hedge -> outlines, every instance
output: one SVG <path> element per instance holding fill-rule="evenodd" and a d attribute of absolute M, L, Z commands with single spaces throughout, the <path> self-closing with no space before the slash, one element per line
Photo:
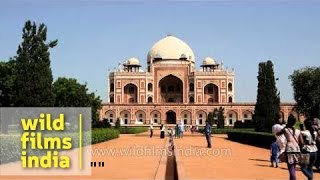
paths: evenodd
<path fill-rule="evenodd" d="M 234 124 L 234 128 L 254 128 L 255 126 L 252 120 L 244 120 L 244 122 L 240 121 L 236 121 Z"/>
<path fill-rule="evenodd" d="M 20 159 L 22 149 L 21 148 L 21 142 L 19 134 L 15 135 L 9 136 L 8 135 L 2 136 L 0 136 L 0 140 L 1 144 L 0 149 L 0 164 L 2 164 L 10 162 L 19 161 Z M 110 140 L 119 137 L 119 131 L 115 129 L 109 129 L 103 128 L 105 129 L 92 129 L 91 134 L 91 140 L 90 137 L 90 131 L 83 132 L 82 139 L 82 145 L 85 146 L 91 144 L 89 143 L 94 144 L 101 142 Z M 72 139 L 72 148 L 76 148 L 79 147 L 79 134 L 77 133 L 65 132 L 63 133 L 58 133 L 44 134 L 45 137 L 71 137 Z M 28 155 L 41 155 L 45 153 L 45 151 L 39 150 L 32 150 L 28 149 L 27 152 Z"/>
<path fill-rule="evenodd" d="M 228 132 L 232 132 L 247 131 L 254 131 L 254 129 L 238 129 L 222 128 L 213 128 L 211 134 L 227 134 Z M 202 128 L 201 127 L 198 131 L 199 133 L 203 133 L 204 129 Z"/>
<path fill-rule="evenodd" d="M 146 127 L 121 127 L 120 129 L 119 127 L 120 134 L 136 134 L 148 131 L 148 128 Z"/>
<path fill-rule="evenodd" d="M 119 131 L 115 129 L 105 128 L 98 128 L 96 129 L 92 129 L 92 133 L 91 137 L 92 141 L 91 144 L 94 144 L 106 141 L 120 137 L 119 136 Z"/>
<path fill-rule="evenodd" d="M 271 145 L 275 140 L 275 136 L 270 133 L 259 132 L 241 131 L 236 131 L 232 132 L 229 132 L 227 133 L 228 137 L 229 140 L 241 143 L 255 146 L 269 149 Z"/>

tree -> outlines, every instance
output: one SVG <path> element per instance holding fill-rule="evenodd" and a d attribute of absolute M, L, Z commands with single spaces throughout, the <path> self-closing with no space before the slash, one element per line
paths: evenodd
<path fill-rule="evenodd" d="M 207 120 L 211 126 L 212 125 L 214 124 L 214 116 L 212 112 L 209 112 L 207 119 Z"/>
<path fill-rule="evenodd" d="M 224 128 L 225 123 L 224 108 L 220 107 L 218 108 L 220 109 L 215 108 L 213 114 L 214 112 L 214 114 L 217 119 L 217 128 Z"/>
<path fill-rule="evenodd" d="M 14 106 L 15 96 L 15 86 L 14 84 L 16 76 L 15 67 L 16 65 L 15 60 L 11 59 L 7 62 L 0 62 L 0 107 L 7 107 Z M 6 134 L 8 133 L 8 121 L 3 120 L 2 122 L 1 120 L 0 132 Z"/>
<path fill-rule="evenodd" d="M 120 123 L 120 119 L 118 117 L 115 124 L 115 128 L 117 129 L 120 129 L 121 125 Z"/>
<path fill-rule="evenodd" d="M 14 106 L 15 88 L 14 84 L 16 77 L 16 70 L 15 72 L 16 61 L 12 59 L 7 62 L 0 62 L 0 107 L 3 107 Z"/>
<path fill-rule="evenodd" d="M 297 103 L 297 111 L 304 114 L 309 118 L 311 118 L 320 117 L 320 67 L 307 67 L 297 70 L 295 70 L 292 75 L 288 76 L 291 80 L 294 92 L 294 98 Z"/>
<path fill-rule="evenodd" d="M 36 22 L 27 21 L 24 26 L 22 35 L 23 41 L 19 46 L 17 51 L 16 62 L 16 68 L 17 74 L 15 83 L 16 83 L 17 94 L 16 95 L 16 106 L 41 107 L 48 107 L 54 105 L 54 95 L 52 91 L 52 84 L 53 80 L 52 73 L 50 66 L 49 49 L 55 47 L 57 44 L 57 40 L 51 41 L 48 43 L 46 43 L 47 39 L 47 27 L 42 23 L 37 27 Z"/>
<path fill-rule="evenodd" d="M 92 120 L 94 121 L 98 120 L 98 111 L 101 107 L 101 101 L 99 96 L 95 96 L 95 94 L 93 93 L 88 93 L 88 89 L 86 84 L 82 84 L 78 83 L 76 79 L 71 78 L 59 77 L 53 84 L 53 91 L 55 95 L 55 104 L 53 104 L 57 107 L 91 107 L 92 111 Z"/>
<path fill-rule="evenodd" d="M 257 100 L 256 104 L 253 118 L 255 125 L 255 130 L 265 132 L 271 132 L 272 127 L 276 119 L 280 119 L 280 96 L 275 84 L 274 72 L 273 68 L 273 64 L 270 60 L 268 61 L 259 63 L 259 70 L 257 80 L 258 78 Z"/>

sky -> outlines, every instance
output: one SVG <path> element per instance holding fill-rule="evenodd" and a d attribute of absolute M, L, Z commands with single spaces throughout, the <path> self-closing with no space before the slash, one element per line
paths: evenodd
<path fill-rule="evenodd" d="M 131 57 L 135 57 L 139 59 L 143 69 L 146 69 L 147 53 L 156 42 L 170 34 L 175 36 L 186 42 L 194 51 L 197 69 L 205 57 L 210 56 L 218 62 L 223 61 L 225 68 L 235 69 L 235 102 L 256 102 L 258 64 L 263 61 L 272 60 L 274 64 L 275 77 L 278 78 L 277 87 L 280 92 L 282 102 L 294 102 L 293 91 L 289 77 L 295 70 L 308 66 L 320 66 L 320 1 L 237 1 L 161 1 L 94 1 L 32 0 L 5 0 L 0 2 L 0 60 L 5 61 L 16 55 L 17 49 L 22 40 L 22 31 L 25 21 L 29 20 L 48 25 L 47 41 L 58 39 L 58 46 L 50 50 L 51 67 L 53 72 L 54 79 L 64 76 L 77 79 L 81 83 L 86 83 L 91 92 L 96 92 L 104 102 L 107 97 L 107 77 L 108 71 L 113 69 Z"/>

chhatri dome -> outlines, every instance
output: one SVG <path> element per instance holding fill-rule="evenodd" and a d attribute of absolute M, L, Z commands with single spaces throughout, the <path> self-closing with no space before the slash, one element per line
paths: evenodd
<path fill-rule="evenodd" d="M 131 57 L 133 58 L 128 59 L 127 64 L 130 65 L 140 65 L 139 60 L 137 58 Z"/>
<path fill-rule="evenodd" d="M 185 59 L 194 63 L 195 61 L 195 57 L 193 52 L 189 45 L 187 44 L 183 41 L 178 38 L 171 35 L 168 35 L 168 36 L 156 42 L 150 50 L 147 59 L 148 63 L 154 58 L 162 58 L 163 60 L 168 59 L 176 59 L 174 60 L 181 59 Z"/>
<path fill-rule="evenodd" d="M 203 61 L 203 65 L 215 65 L 216 64 L 214 59 L 213 59 L 210 57 L 206 57 Z"/>

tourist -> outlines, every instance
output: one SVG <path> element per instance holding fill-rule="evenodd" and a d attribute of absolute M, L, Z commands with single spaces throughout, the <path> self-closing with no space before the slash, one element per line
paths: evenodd
<path fill-rule="evenodd" d="M 179 126 L 180 125 L 176 124 L 175 129 L 175 138 L 180 138 L 180 131 Z"/>
<path fill-rule="evenodd" d="M 311 120 L 305 120 L 304 123 L 305 129 L 307 130 L 301 131 L 302 136 L 304 140 L 304 145 L 302 149 L 304 151 L 309 154 L 310 154 L 309 164 L 307 164 L 301 165 L 301 170 L 303 173 L 308 179 L 308 180 L 312 180 L 313 178 L 313 167 L 316 161 L 317 157 L 317 152 L 318 150 L 316 144 L 317 133 L 314 129 Z"/>
<path fill-rule="evenodd" d="M 277 142 L 276 141 L 276 137 L 275 140 L 271 145 L 271 155 L 270 157 L 271 165 L 269 166 L 274 167 L 274 161 L 276 165 L 276 168 L 278 168 L 278 164 L 279 160 L 278 161 L 279 146 Z"/>
<path fill-rule="evenodd" d="M 314 118 L 313 121 L 313 127 L 315 131 L 316 131 L 318 135 L 320 135 L 320 120 L 318 118 Z M 317 159 L 315 163 L 315 167 L 319 169 L 320 167 L 320 153 L 317 153 Z M 316 143 L 317 149 L 320 149 L 320 136 L 318 136 L 316 139 Z"/>
<path fill-rule="evenodd" d="M 183 138 L 184 129 L 184 125 L 181 121 L 179 127 L 179 132 L 180 138 Z"/>
<path fill-rule="evenodd" d="M 280 154 L 285 152 L 286 140 L 285 136 L 284 134 L 278 135 L 276 134 L 279 132 L 284 128 L 280 123 L 279 119 L 277 119 L 276 118 L 275 123 L 272 127 L 272 133 L 275 135 L 276 141 L 278 145 L 280 150 L 279 153 Z"/>
<path fill-rule="evenodd" d="M 206 136 L 207 146 L 209 148 L 211 148 L 211 134 L 212 128 L 210 123 L 208 122 L 210 121 L 206 121 L 206 124 L 204 130 L 205 138 Z"/>
<path fill-rule="evenodd" d="M 165 127 L 162 123 L 161 128 L 160 137 L 162 140 L 165 136 Z"/>
<path fill-rule="evenodd" d="M 153 123 L 151 123 L 149 128 L 150 130 L 150 138 L 152 138 L 153 134 Z"/>
<path fill-rule="evenodd" d="M 285 150 L 287 158 L 287 164 L 290 177 L 290 180 L 296 180 L 296 174 L 295 170 L 296 164 L 300 163 L 299 162 L 300 150 L 299 144 L 303 144 L 302 136 L 301 135 L 300 130 L 294 128 L 295 122 L 296 124 L 296 119 L 294 118 L 289 118 L 287 124 L 285 128 L 284 128 L 279 132 L 276 134 L 279 136 L 283 134 L 284 134 L 287 141 L 286 142 L 286 146 Z"/>
<path fill-rule="evenodd" d="M 169 127 L 168 130 L 168 134 L 171 139 L 174 135 L 174 132 L 172 127 Z"/>
<path fill-rule="evenodd" d="M 192 125 L 191 128 L 190 132 L 191 130 L 191 134 L 194 134 L 196 131 L 196 126 Z"/>

